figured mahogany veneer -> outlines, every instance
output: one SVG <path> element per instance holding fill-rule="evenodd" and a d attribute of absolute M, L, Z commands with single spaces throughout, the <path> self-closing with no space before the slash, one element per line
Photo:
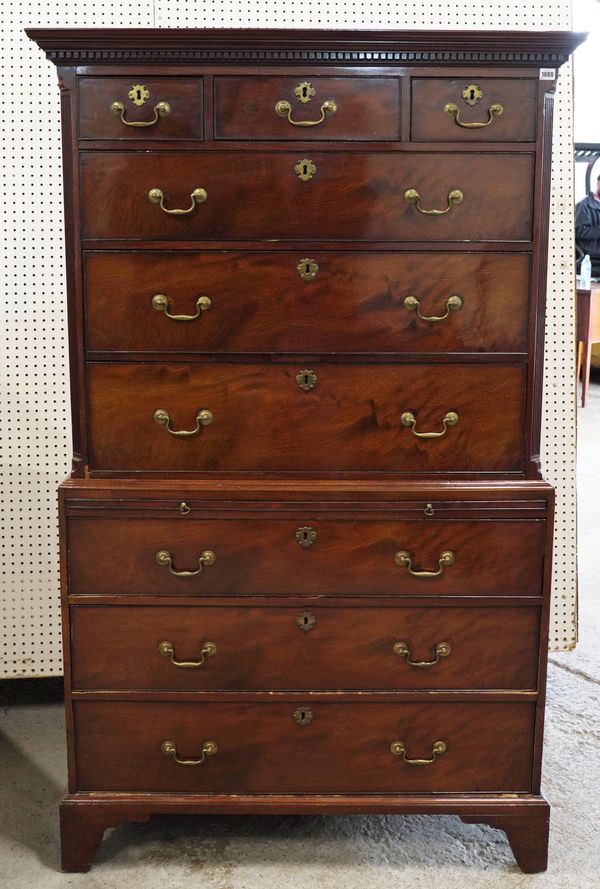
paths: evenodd
<path fill-rule="evenodd" d="M 124 358 L 135 352 L 244 353 L 392 353 L 405 352 L 524 353 L 527 347 L 530 257 L 526 254 L 473 253 L 403 253 L 346 251 L 333 253 L 313 249 L 303 252 L 178 252 L 89 252 L 85 254 L 86 308 L 86 348 L 93 352 L 120 352 Z M 194 322 L 171 321 L 151 304 L 156 293 L 167 296 L 169 314 L 198 315 L 197 298 L 207 295 L 212 304 Z M 444 321 L 425 321 L 403 303 L 411 295 L 420 301 L 420 315 L 439 317 L 449 312 Z M 317 264 L 318 270 L 310 280 L 302 280 L 297 267 L 308 258 Z M 459 296 L 463 303 L 458 310 L 447 310 L 450 297 Z"/>
<path fill-rule="evenodd" d="M 434 152 L 405 153 L 322 151 L 306 147 L 292 151 L 246 151 L 233 157 L 227 152 L 81 152 L 81 195 L 82 237 L 86 239 L 245 240 L 424 241 L 498 241 L 527 242 L 532 238 L 533 156 L 530 152 L 493 154 Z M 163 192 L 167 209 L 191 207 L 190 193 L 201 186 L 209 196 L 188 215 L 171 217 L 149 201 L 147 192 L 156 187 Z M 425 216 L 403 198 L 408 189 L 418 189 L 423 209 L 446 209 L 450 191 L 461 188 L 465 199 L 443 216 Z M 317 169 L 310 181 L 301 181 L 294 167 L 305 158 L 313 162 Z"/>
<path fill-rule="evenodd" d="M 71 517 L 68 524 L 69 578 L 71 594 L 207 596 L 214 595 L 487 596 L 540 596 L 546 523 L 538 520 L 481 520 L 467 521 L 420 518 L 410 521 L 335 514 L 309 507 L 285 517 L 215 513 L 212 518 L 190 517 L 186 519 L 142 517 L 143 513 L 129 517 Z M 199 555 L 208 549 L 217 559 L 194 577 L 177 577 L 155 561 L 155 554 L 163 549 L 171 553 L 175 570 L 197 570 Z M 415 577 L 394 561 L 398 551 L 410 552 L 413 570 L 437 571 L 441 552 L 452 551 L 456 561 L 434 578 Z M 310 547 L 300 546 L 295 531 L 305 526 L 317 531 L 317 538 Z"/>
<path fill-rule="evenodd" d="M 296 703 L 181 703 L 77 702 L 74 707 L 74 724 L 78 739 L 76 762 L 78 791 L 145 792 L 313 793 L 500 792 L 527 792 L 531 790 L 531 747 L 535 714 L 533 703 L 357 703 L 309 702 L 300 700 Z M 448 750 L 430 765 L 412 766 L 390 752 L 390 746 L 395 740 L 405 741 L 408 758 L 429 758 L 434 741 L 444 740 Z M 213 740 L 219 749 L 198 767 L 181 766 L 160 750 L 164 740 L 174 741 L 179 758 L 198 759 L 205 741 Z M 305 725 L 296 724 L 294 711 L 309 710 L 313 718 Z"/>
<path fill-rule="evenodd" d="M 311 391 L 304 391 L 295 380 L 298 373 L 311 366 L 289 365 L 92 364 L 88 367 L 89 417 L 91 440 L 90 469 L 99 470 L 278 472 L 306 473 L 346 471 L 431 472 L 520 472 L 523 468 L 522 428 L 524 423 L 525 375 L 522 366 L 350 365 L 314 364 L 317 382 Z M 157 408 L 169 411 L 172 430 L 194 430 L 198 411 L 209 408 L 215 419 L 192 437 L 177 438 L 152 419 Z M 417 420 L 416 431 L 440 433 L 446 412 L 457 412 L 460 420 L 439 439 L 422 439 L 400 421 L 404 412 L 411 411 Z"/>
<path fill-rule="evenodd" d="M 79 117 L 79 135 L 81 139 L 133 140 L 202 139 L 204 115 L 203 106 L 203 77 L 141 77 L 133 80 L 122 76 L 104 76 L 100 77 L 82 77 L 79 81 L 78 99 L 81 111 Z M 129 95 L 133 86 L 144 86 L 148 95 L 141 105 L 131 101 Z M 151 126 L 139 127 L 155 118 L 154 106 L 166 102 L 170 110 L 165 116 L 159 113 L 157 122 Z M 120 115 L 112 112 L 111 107 L 115 101 L 124 105 L 124 119 L 138 126 L 129 126 L 122 124 Z"/>
<path fill-rule="evenodd" d="M 28 32 L 60 67 L 75 477 L 60 487 L 61 553 L 69 787 L 61 804 L 62 864 L 66 871 L 88 870 L 105 828 L 159 813 L 450 813 L 505 830 L 522 871 L 543 871 L 547 859 L 549 808 L 540 790 L 553 522 L 553 490 L 541 480 L 539 458 L 553 95 L 558 68 L 582 37 L 550 33 L 90 29 Z M 459 415 L 442 437 L 415 437 L 414 432 L 439 434 L 450 411 Z M 192 438 L 168 434 L 194 429 L 200 410 L 203 424 Z M 152 188 L 162 191 L 163 208 L 147 196 Z M 182 766 L 174 757 L 205 761 Z"/>
<path fill-rule="evenodd" d="M 150 606 L 147 596 L 142 606 L 75 606 L 71 607 L 73 687 L 79 690 L 258 690 L 266 688 L 284 690 L 321 689 L 536 689 L 537 679 L 539 606 L 515 607 L 406 607 L 348 607 L 325 605 L 308 600 L 305 607 L 230 606 Z M 393 650 L 397 642 L 407 643 L 410 662 L 435 662 L 437 645 L 447 642 L 452 650 L 431 666 L 414 666 Z M 177 666 L 158 651 L 160 642 L 171 642 L 176 662 L 204 662 L 195 668 Z M 203 658 L 201 652 L 206 641 L 214 642 L 217 653 Z"/>
<path fill-rule="evenodd" d="M 266 76 L 219 76 L 214 78 L 215 139 L 287 140 L 303 141 L 324 140 L 369 140 L 384 141 L 399 139 L 401 115 L 400 78 L 369 78 L 313 77 L 299 84 L 298 77 Z M 331 113 L 325 111 L 323 123 L 315 126 L 295 126 L 287 117 L 276 113 L 275 107 L 279 101 L 289 102 L 290 119 L 295 122 L 318 121 L 321 117 L 321 108 L 324 102 L 333 101 L 337 109 Z"/>
<path fill-rule="evenodd" d="M 458 78 L 431 77 L 425 78 L 414 77 L 411 82 L 411 137 L 413 141 L 434 142 L 462 141 L 467 142 L 526 142 L 536 140 L 536 108 L 538 97 L 538 82 L 530 78 L 498 78 L 474 77 L 475 84 L 483 95 L 473 106 L 464 102 L 463 91 L 469 86 L 464 77 Z M 464 127 L 456 123 L 455 115 L 446 113 L 443 109 L 450 103 L 459 106 L 459 121 L 466 124 L 488 124 L 490 107 L 497 104 L 502 105 L 502 111 L 488 126 Z"/>

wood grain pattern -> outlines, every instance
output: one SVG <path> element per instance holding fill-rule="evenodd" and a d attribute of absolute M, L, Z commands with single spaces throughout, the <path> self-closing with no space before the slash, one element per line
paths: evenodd
<path fill-rule="evenodd" d="M 527 347 L 529 271 L 529 254 L 370 253 L 309 250 L 302 252 L 207 252 L 197 253 L 157 252 L 85 253 L 86 344 L 88 351 L 142 352 L 301 353 L 477 352 L 524 353 Z M 211 307 L 194 322 L 174 322 L 152 307 L 152 297 L 159 292 L 168 296 L 170 313 L 195 315 L 198 296 L 209 296 Z M 404 307 L 404 299 L 412 295 L 421 300 L 421 315 L 443 316 L 449 296 L 460 295 L 463 305 L 442 322 L 423 321 Z M 314 279 L 305 282 L 298 273 L 298 264 L 309 256 L 320 267 Z"/>
<path fill-rule="evenodd" d="M 398 139 L 400 134 L 400 78 L 295 76 L 218 76 L 214 78 L 215 139 L 292 140 L 310 142 L 318 140 L 379 140 L 384 141 Z M 333 99 L 337 107 L 336 113 L 328 114 L 320 125 L 297 127 L 275 112 L 275 104 L 281 100 L 289 102 L 293 121 L 314 121 L 320 119 L 322 102 Z M 309 101 L 303 103 L 295 94 L 296 87 L 308 80 L 316 92 Z"/>
<path fill-rule="evenodd" d="M 300 148 L 293 152 L 220 152 L 169 152 L 137 153 L 105 151 L 81 153 L 82 238 L 193 240 L 303 240 L 314 239 L 394 241 L 529 241 L 532 234 L 532 154 L 420 153 L 415 154 L 322 152 Z M 188 216 L 170 216 L 148 201 L 148 191 L 157 186 L 163 191 L 167 208 L 189 208 L 191 191 L 200 186 L 206 190 L 209 198 Z M 444 209 L 451 189 L 463 189 L 465 200 L 444 216 L 424 216 L 404 200 L 404 192 L 412 187 L 420 191 L 425 209 Z M 301 181 L 293 167 L 306 156 L 316 164 L 317 172 L 310 181 Z"/>
<path fill-rule="evenodd" d="M 97 470 L 198 471 L 285 471 L 297 474 L 323 471 L 450 472 L 454 471 L 519 472 L 523 469 L 524 369 L 517 366 L 448 366 L 442 370 L 434 365 L 306 365 L 230 365 L 226 364 L 118 365 L 91 364 L 88 368 L 90 467 Z M 152 420 L 156 409 L 168 410 L 174 430 L 194 430 L 198 410 L 210 409 L 215 420 L 191 438 L 176 438 Z M 404 411 L 412 411 L 417 419 L 417 432 L 441 432 L 447 411 L 457 411 L 460 421 L 439 439 L 420 439 L 400 421 Z M 314 369 L 318 381 L 311 391 L 302 391 L 295 378 L 303 369 Z"/>
<path fill-rule="evenodd" d="M 414 521 L 350 520 L 318 511 L 300 511 L 284 519 L 232 517 L 184 520 L 159 518 L 70 518 L 68 534 L 71 594 L 209 595 L 298 595 L 427 596 L 540 595 L 545 523 L 540 521 Z M 415 570 L 437 570 L 441 551 L 453 551 L 457 560 L 437 578 L 415 578 L 393 560 L 399 549 L 410 552 Z M 195 577 L 175 577 L 154 561 L 157 550 L 171 551 L 176 570 L 195 570 L 201 551 L 214 551 L 217 561 Z M 317 541 L 309 548 L 300 547 L 295 537 L 298 527 L 311 526 L 317 531 Z"/>
<path fill-rule="evenodd" d="M 83 139 L 141 140 L 147 142 L 169 139 L 203 139 L 203 79 L 199 77 L 180 77 L 142 76 L 133 75 L 128 78 L 116 76 L 78 78 L 79 124 L 79 137 Z M 124 116 L 126 121 L 141 122 L 152 120 L 154 116 L 154 106 L 159 102 L 168 102 L 171 110 L 164 118 L 160 116 L 155 125 L 147 127 L 130 127 L 122 123 L 120 116 L 113 113 L 109 108 L 116 100 L 125 106 Z M 128 96 L 132 86 L 139 84 L 145 86 L 150 95 L 142 106 L 137 106 Z"/>
<path fill-rule="evenodd" d="M 307 605 L 307 609 L 287 607 L 157 607 L 141 604 L 137 606 L 102 607 L 82 606 L 71 607 L 73 689 L 245 690 L 360 689 L 536 689 L 539 608 L 444 608 L 436 604 L 429 608 L 356 608 Z M 201 660 L 201 648 L 207 640 L 214 641 L 218 651 L 197 668 L 179 668 L 157 650 L 160 642 L 171 641 L 178 661 Z M 392 650 L 398 640 L 409 644 L 411 661 L 434 661 L 436 644 L 447 641 L 453 650 L 431 667 L 414 667 Z M 307 610 L 316 621 L 312 629 L 302 630 L 296 622 Z"/>
<path fill-rule="evenodd" d="M 528 792 L 531 784 L 530 753 L 534 704 L 372 704 L 304 703 L 314 713 L 311 723 L 300 727 L 294 720 L 295 704 L 193 704 L 78 702 L 74 705 L 77 737 L 77 785 L 79 791 L 208 792 L 347 792 L 432 792 L 485 791 Z M 215 740 L 219 751 L 197 767 L 182 767 L 161 752 L 162 741 L 172 739 L 181 758 L 198 758 L 205 740 Z M 392 754 L 389 747 L 394 740 L 405 741 L 409 758 L 429 758 L 434 741 L 443 739 L 449 748 L 433 765 L 411 766 Z"/>
<path fill-rule="evenodd" d="M 525 142 L 535 140 L 537 108 L 537 80 L 533 78 L 489 78 L 480 76 L 474 71 L 471 77 L 414 77 L 411 81 L 411 137 L 413 141 L 436 142 L 460 141 L 473 142 Z M 489 126 L 478 128 L 464 128 L 457 124 L 454 116 L 450 116 L 443 111 L 447 103 L 453 103 L 460 108 L 459 120 L 466 123 L 486 123 L 489 119 L 489 109 L 492 104 L 502 104 L 503 114 L 494 118 Z M 462 94 L 464 89 L 471 84 L 477 85 L 484 94 L 474 107 L 466 103 Z"/>

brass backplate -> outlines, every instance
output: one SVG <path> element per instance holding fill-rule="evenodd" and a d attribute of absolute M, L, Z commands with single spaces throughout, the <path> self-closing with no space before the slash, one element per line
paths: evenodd
<path fill-rule="evenodd" d="M 475 106 L 483 97 L 483 92 L 477 84 L 470 84 L 463 89 L 462 96 L 466 103 L 471 106 Z"/>
<path fill-rule="evenodd" d="M 299 178 L 303 181 L 309 181 L 315 174 L 317 169 L 316 166 L 312 160 L 305 158 L 297 162 L 294 169 Z"/>
<path fill-rule="evenodd" d="M 315 94 L 315 89 L 310 82 L 300 82 L 295 88 L 294 92 L 297 98 L 304 104 L 308 103 Z"/>
<path fill-rule="evenodd" d="M 293 715 L 296 723 L 301 726 L 306 726 L 312 721 L 313 717 L 313 713 L 309 708 L 305 707 L 300 707 L 295 710 Z"/>
<path fill-rule="evenodd" d="M 313 370 L 305 369 L 298 372 L 296 376 L 296 381 L 299 387 L 304 391 L 310 391 L 316 386 L 318 379 L 316 374 Z"/>
<path fill-rule="evenodd" d="M 304 611 L 296 618 L 295 622 L 300 629 L 301 630 L 306 633 L 313 629 L 316 624 L 316 618 L 313 613 L 308 611 Z"/>
<path fill-rule="evenodd" d="M 142 107 L 150 97 L 150 92 L 144 85 L 136 84 L 131 87 L 128 95 L 132 102 L 138 107 Z"/>
<path fill-rule="evenodd" d="M 307 548 L 313 545 L 317 538 L 317 531 L 309 526 L 304 526 L 297 529 L 295 536 L 296 540 L 301 547 Z"/>
<path fill-rule="evenodd" d="M 316 276 L 319 270 L 318 264 L 312 258 L 304 258 L 297 264 L 297 271 L 303 281 L 312 281 Z"/>

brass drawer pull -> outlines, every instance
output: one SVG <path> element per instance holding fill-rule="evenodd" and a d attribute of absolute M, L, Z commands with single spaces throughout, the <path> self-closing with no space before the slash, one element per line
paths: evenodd
<path fill-rule="evenodd" d="M 200 296 L 196 301 L 196 313 L 193 315 L 174 315 L 169 313 L 169 304 L 168 297 L 163 294 L 155 294 L 152 298 L 152 306 L 155 310 L 163 312 L 165 316 L 171 320 L 178 321 L 192 321 L 198 319 L 202 313 L 210 308 L 212 303 L 209 297 L 205 295 Z"/>
<path fill-rule="evenodd" d="M 446 312 L 441 316 L 425 316 L 421 314 L 420 307 L 420 301 L 413 295 L 405 297 L 403 305 L 408 311 L 412 311 L 416 310 L 417 315 L 421 320 L 431 322 L 436 322 L 444 320 L 449 317 L 450 311 L 457 311 L 463 306 L 463 301 L 461 297 L 457 295 L 450 296 L 446 301 Z"/>
<path fill-rule="evenodd" d="M 464 122 L 459 119 L 460 109 L 455 103 L 447 103 L 444 108 L 444 112 L 455 119 L 455 123 L 460 127 L 474 129 L 487 127 L 492 123 L 494 119 L 502 115 L 503 111 L 503 105 L 496 103 L 491 105 L 489 109 L 489 118 L 487 122 Z"/>
<path fill-rule="evenodd" d="M 447 214 L 453 206 L 462 203 L 464 197 L 464 193 L 458 189 L 451 190 L 448 195 L 448 205 L 444 210 L 435 209 L 425 210 L 420 205 L 420 201 L 421 197 L 419 192 L 415 189 L 410 188 L 404 194 L 404 198 L 407 203 L 414 204 L 419 212 L 425 215 L 431 215 L 438 216 Z"/>
<path fill-rule="evenodd" d="M 445 568 L 449 567 L 455 563 L 455 554 L 451 551 L 444 551 L 441 553 L 438 561 L 439 567 L 437 571 L 416 571 L 411 568 L 411 558 L 409 553 L 405 551 L 400 551 L 395 554 L 395 561 L 398 566 L 407 568 L 410 574 L 415 577 L 424 578 L 432 578 L 440 576 Z"/>
<path fill-rule="evenodd" d="M 193 190 L 191 194 L 191 206 L 186 209 L 169 209 L 164 206 L 164 194 L 160 188 L 154 187 L 148 193 L 148 198 L 152 204 L 159 204 L 162 211 L 169 215 L 187 215 L 193 212 L 197 204 L 201 204 L 207 200 L 207 193 L 205 189 L 199 187 Z"/>
<path fill-rule="evenodd" d="M 317 126 L 324 122 L 326 116 L 335 114 L 337 110 L 337 106 L 334 100 L 326 100 L 321 106 L 321 117 L 317 120 L 310 120 L 296 121 L 291 118 L 292 111 L 292 107 L 289 101 L 285 100 L 281 100 L 276 103 L 275 108 L 277 115 L 286 118 L 291 125 L 301 127 L 306 127 Z"/>
<path fill-rule="evenodd" d="M 207 550 L 201 553 L 198 559 L 198 569 L 193 571 L 181 570 L 176 570 L 173 566 L 173 559 L 171 553 L 165 550 L 158 550 L 155 555 L 155 560 L 158 565 L 162 567 L 168 567 L 169 571 L 173 576 L 182 577 L 194 577 L 202 572 L 203 567 L 215 565 L 216 557 L 214 552 Z"/>
<path fill-rule="evenodd" d="M 207 409 L 200 409 L 196 416 L 196 427 L 192 430 L 173 430 L 170 426 L 171 419 L 169 413 L 163 409 L 156 409 L 153 415 L 154 422 L 158 425 L 164 426 L 171 435 L 178 437 L 190 437 L 196 435 L 202 427 L 210 425 L 213 421 L 214 417 L 213 413 Z"/>
<path fill-rule="evenodd" d="M 408 643 L 402 641 L 394 643 L 393 652 L 400 657 L 405 657 L 406 663 L 413 667 L 424 668 L 432 666 L 438 663 L 440 659 L 448 656 L 451 652 L 451 648 L 450 643 L 446 642 L 437 643 L 435 647 L 435 659 L 428 661 L 412 661 L 410 658 L 410 651 Z M 437 576 L 437 571 L 434 576 Z"/>
<path fill-rule="evenodd" d="M 402 426 L 412 427 L 412 431 L 415 436 L 422 439 L 431 439 L 443 437 L 449 427 L 456 426 L 459 420 L 459 416 L 456 412 L 452 411 L 447 412 L 443 419 L 443 430 L 440 432 L 418 432 L 416 429 L 416 419 L 414 414 L 410 411 L 402 412 L 401 419 Z"/>
<path fill-rule="evenodd" d="M 208 657 L 214 656 L 217 652 L 217 648 L 216 644 L 210 641 L 205 642 L 202 646 L 200 654 L 200 659 L 196 661 L 178 661 L 175 656 L 175 652 L 173 644 L 168 641 L 159 642 L 158 650 L 161 655 L 170 658 L 172 664 L 181 668 L 197 668 L 202 666 Z"/>
<path fill-rule="evenodd" d="M 197 766 L 203 763 L 206 757 L 214 755 L 218 752 L 218 748 L 216 742 L 209 740 L 205 741 L 202 748 L 201 758 L 196 760 L 190 759 L 182 759 L 178 757 L 176 745 L 173 741 L 165 740 L 161 745 L 161 752 L 167 756 L 172 756 L 175 762 L 180 765 L 187 766 Z"/>
<path fill-rule="evenodd" d="M 110 107 L 110 111 L 114 114 L 120 117 L 122 123 L 127 126 L 140 128 L 153 126 L 158 122 L 159 118 L 163 118 L 169 115 L 171 110 L 170 105 L 165 101 L 158 102 L 154 107 L 154 115 L 153 119 L 146 121 L 127 121 L 125 118 L 125 107 L 123 103 L 119 101 L 114 101 Z"/>
<path fill-rule="evenodd" d="M 403 741 L 396 741 L 392 742 L 390 749 L 393 754 L 402 758 L 407 764 L 414 765 L 423 765 L 435 763 L 436 759 L 447 751 L 447 744 L 440 740 L 433 743 L 431 750 L 433 757 L 426 759 L 412 759 L 407 757 L 406 746 Z"/>

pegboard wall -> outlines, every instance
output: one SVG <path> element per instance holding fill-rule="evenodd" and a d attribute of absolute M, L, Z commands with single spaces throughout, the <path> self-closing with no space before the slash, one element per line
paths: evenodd
<path fill-rule="evenodd" d="M 251 5 L 232 0 L 138 0 L 134 5 L 65 0 L 59 5 L 0 1 L 3 81 L 11 87 L 5 91 L 1 118 L 4 192 L 0 208 L 3 233 L 3 376 L 0 391 L 0 430 L 3 503 L 0 607 L 2 620 L 0 678 L 61 675 L 61 665 L 56 488 L 70 469 L 70 440 L 60 143 L 60 107 L 55 68 L 23 33 L 25 26 L 68 27 L 170 27 L 235 26 L 471 29 L 568 30 L 571 26 L 571 0 L 531 0 L 527 2 L 489 2 L 478 8 L 452 2 L 340 2 L 321 0 L 309 21 L 292 0 L 256 0 Z M 554 569 L 551 647 L 556 650 L 575 647 L 576 623 L 575 426 L 572 180 L 572 98 L 570 66 L 562 67 L 556 106 L 543 433 L 544 475 L 556 486 L 558 498 Z"/>

